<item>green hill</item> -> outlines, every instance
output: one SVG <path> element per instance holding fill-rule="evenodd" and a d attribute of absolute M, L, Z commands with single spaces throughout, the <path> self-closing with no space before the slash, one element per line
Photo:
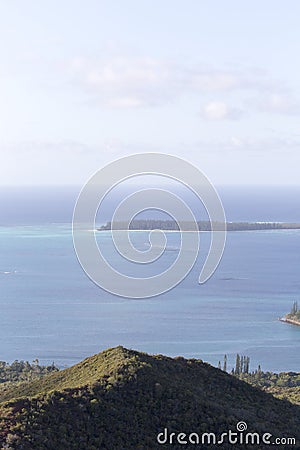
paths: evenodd
<path fill-rule="evenodd" d="M 163 448 L 177 449 L 182 448 L 262 449 L 271 447 L 267 445 L 223 444 L 219 446 L 210 445 L 178 444 L 177 433 L 196 433 L 215 432 L 219 438 L 222 432 L 236 431 L 236 424 L 242 420 L 248 424 L 247 432 L 270 433 L 275 437 L 296 437 L 298 446 L 278 445 L 272 448 L 299 448 L 300 431 L 300 408 L 251 386 L 199 360 L 179 358 L 174 359 L 159 355 L 154 356 L 118 347 L 97 354 L 72 367 L 59 372 L 54 372 L 39 379 L 5 388 L 0 392 L 0 448 L 5 449 L 44 450 L 99 450 L 149 450 Z M 169 433 L 176 433 L 174 445 L 160 445 L 157 441 L 157 434 L 163 432 L 166 427 Z"/>

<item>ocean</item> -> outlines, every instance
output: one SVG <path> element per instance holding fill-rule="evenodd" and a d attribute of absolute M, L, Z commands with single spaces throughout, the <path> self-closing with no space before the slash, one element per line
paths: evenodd
<path fill-rule="evenodd" d="M 219 267 L 210 280 L 202 286 L 196 282 L 209 244 L 209 233 L 201 233 L 201 247 L 199 256 L 193 269 L 183 282 L 169 292 L 150 299 L 135 300 L 116 297 L 102 290 L 91 282 L 80 267 L 73 248 L 71 228 L 72 212 L 78 188 L 28 188 L 3 188 L 0 194 L 0 360 L 10 361 L 39 359 L 41 363 L 54 363 L 61 367 L 66 367 L 106 348 L 119 345 L 147 352 L 198 358 L 215 365 L 227 354 L 230 368 L 234 363 L 236 352 L 250 357 L 250 368 L 255 369 L 260 364 L 263 370 L 282 371 L 299 371 L 300 327 L 281 323 L 277 318 L 290 311 L 293 300 L 300 300 L 300 230 L 228 232 L 225 252 Z M 275 221 L 300 222 L 300 188 L 224 188 L 220 190 L 228 221 Z M 173 261 L 179 241 L 178 233 L 167 233 L 168 245 L 164 256 L 155 269 L 159 272 Z M 112 247 L 109 231 L 98 233 L 98 243 L 116 267 L 123 267 Z M 148 241 L 148 232 L 131 232 L 131 238 L 137 247 L 144 248 Z M 143 273 L 136 266 L 128 270 L 139 276 Z M 108 208 L 101 218 L 109 221 L 110 213 Z"/>

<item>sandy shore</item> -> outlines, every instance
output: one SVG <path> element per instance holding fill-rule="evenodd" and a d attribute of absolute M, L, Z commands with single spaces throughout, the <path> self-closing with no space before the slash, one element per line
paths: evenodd
<path fill-rule="evenodd" d="M 300 326 L 300 322 L 292 319 L 284 318 L 279 318 L 280 321 L 295 325 Z"/>

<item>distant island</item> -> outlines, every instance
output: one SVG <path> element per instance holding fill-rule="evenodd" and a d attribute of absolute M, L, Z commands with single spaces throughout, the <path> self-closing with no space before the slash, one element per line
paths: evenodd
<path fill-rule="evenodd" d="M 299 310 L 297 301 L 295 301 L 291 309 L 291 312 L 285 315 L 284 317 L 280 318 L 280 321 L 289 323 L 291 324 L 300 326 L 300 308 Z"/>
<path fill-rule="evenodd" d="M 239 231 L 262 230 L 277 230 L 300 229 L 300 223 L 263 222 L 227 222 L 226 227 L 227 231 Z M 143 219 L 145 220 L 134 220 L 130 223 L 129 230 L 141 230 L 145 231 L 159 229 L 157 230 L 174 231 L 179 231 L 178 223 L 174 220 Z M 211 221 L 197 221 L 198 231 L 211 231 Z M 126 223 L 121 221 L 114 224 L 114 229 L 121 230 L 127 230 Z M 194 228 L 191 222 L 185 221 L 187 222 L 183 222 L 183 231 L 192 231 Z M 96 229 L 99 231 L 104 231 L 111 230 L 111 223 L 110 221 Z M 223 224 L 215 222 L 215 229 L 219 230 L 223 230 L 224 228 Z"/>

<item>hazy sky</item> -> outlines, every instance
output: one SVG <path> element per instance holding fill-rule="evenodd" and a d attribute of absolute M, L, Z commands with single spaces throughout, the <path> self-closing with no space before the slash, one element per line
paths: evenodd
<path fill-rule="evenodd" d="M 300 150 L 300 29 L 299 25 L 300 3 L 296 0 L 235 1 L 167 0 L 80 0 L 0 0 L 0 184 L 82 184 L 102 165 L 121 156 L 144 151 L 165 152 L 181 156 L 198 165 L 215 184 L 299 184 Z"/>

